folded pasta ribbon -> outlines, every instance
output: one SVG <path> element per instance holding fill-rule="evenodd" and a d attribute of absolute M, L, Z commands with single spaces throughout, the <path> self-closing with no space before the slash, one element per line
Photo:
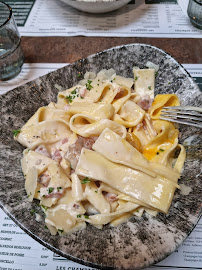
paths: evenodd
<path fill-rule="evenodd" d="M 113 120 L 118 123 L 126 127 L 126 128 L 135 126 L 139 124 L 142 121 L 145 114 L 145 111 L 138 106 L 138 105 L 133 102 L 129 100 L 127 100 L 122 106 L 118 113 L 114 115 Z"/>
<path fill-rule="evenodd" d="M 160 120 L 153 120 L 153 125 L 156 131 L 157 131 L 157 135 L 149 141 L 149 143 L 144 147 L 143 154 L 147 159 L 153 162 L 157 162 L 166 165 L 168 165 L 167 161 L 167 157 L 171 151 L 172 153 L 173 149 L 175 149 L 178 143 L 178 136 L 179 132 L 172 123 L 166 121 Z"/>
<path fill-rule="evenodd" d="M 116 113 L 120 110 L 122 105 L 130 98 L 131 94 L 131 89 L 127 87 L 123 86 L 120 86 L 117 93 L 114 97 L 112 104 L 113 105 L 115 109 L 115 113 Z"/>
<path fill-rule="evenodd" d="M 122 137 L 125 138 L 126 136 L 126 128 L 123 126 L 111 120 L 107 119 L 101 119 L 97 121 L 96 120 L 95 118 L 82 114 L 76 114 L 70 118 L 70 129 L 74 132 L 82 136 L 87 138 L 93 136 L 99 136 L 106 127 L 107 127 L 111 129 L 117 133 Z"/>
<path fill-rule="evenodd" d="M 152 100 L 154 97 L 155 77 L 155 70 L 153 69 L 137 69 L 133 68 L 134 78 L 134 80 L 135 92 L 142 97 L 146 95 L 148 95 Z"/>
<path fill-rule="evenodd" d="M 32 116 L 22 128 L 23 129 L 26 127 L 37 124 L 37 123 L 49 120 L 63 120 L 67 122 L 69 121 L 70 117 L 70 116 L 66 111 L 47 106 L 48 107 L 42 107 L 38 109 L 36 113 Z"/>
<path fill-rule="evenodd" d="M 78 102 L 74 102 L 69 108 L 67 111 L 69 115 L 79 114 L 81 112 L 85 115 L 90 116 L 97 120 L 104 119 L 111 119 L 114 113 L 114 107 L 110 104 L 101 103 L 83 102 L 82 103 Z"/>
<path fill-rule="evenodd" d="M 84 214 L 86 210 L 84 208 L 80 202 L 77 202 L 73 196 L 70 188 L 69 188 L 65 190 L 63 197 L 62 197 L 57 201 L 57 205 L 47 209 L 45 222 L 47 226 L 51 232 L 52 235 L 55 235 L 59 230 L 59 233 L 64 234 L 64 235 L 68 233 L 77 231 L 78 230 L 85 229 L 86 225 L 86 223 L 81 220 L 79 222 L 77 218 L 78 213 L 79 215 Z"/>
<path fill-rule="evenodd" d="M 178 95 L 172 94 L 158 94 L 160 95 L 156 95 L 156 96 L 149 111 L 151 119 L 159 119 L 160 114 L 163 107 L 172 106 L 179 106 L 180 104 L 179 100 L 177 96 Z"/>
<path fill-rule="evenodd" d="M 47 144 L 54 143 L 65 138 L 70 137 L 72 133 L 67 122 L 63 120 L 49 120 L 41 122 L 40 122 L 36 124 L 31 124 L 33 125 L 23 127 L 20 132 L 15 138 L 18 142 L 30 149 L 35 149 L 38 145 L 43 144 Z"/>
<path fill-rule="evenodd" d="M 134 169 L 141 171 L 149 175 L 154 177 L 160 175 L 173 181 L 177 182 L 179 175 L 176 171 L 161 164 L 153 164 L 146 159 L 139 151 L 113 131 L 107 128 L 102 133 L 93 145 L 93 149 L 97 152 L 101 154 L 106 158 L 116 163 L 122 164 Z"/>
<path fill-rule="evenodd" d="M 149 175 L 144 173 L 119 164 L 114 163 L 108 160 L 101 155 L 94 151 L 88 150 L 83 147 L 78 164 L 76 168 L 76 173 L 79 175 L 102 181 L 123 193 L 135 198 L 160 211 L 167 213 L 171 203 L 175 189 L 179 186 L 173 182 L 166 179 L 162 177 L 153 177 Z"/>

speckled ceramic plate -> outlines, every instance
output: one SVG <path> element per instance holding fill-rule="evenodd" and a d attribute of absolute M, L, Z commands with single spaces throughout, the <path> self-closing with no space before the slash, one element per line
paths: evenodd
<path fill-rule="evenodd" d="M 73 85 L 79 80 L 77 76 L 80 71 L 83 75 L 87 70 L 97 72 L 104 68 L 115 68 L 118 74 L 128 77 L 132 77 L 132 66 L 138 66 L 143 69 L 148 60 L 160 66 L 156 82 L 156 93 L 177 93 L 183 105 L 202 106 L 202 95 L 194 81 L 181 65 L 174 60 L 171 56 L 158 48 L 142 44 L 134 44 L 125 46 L 117 47 L 88 57 L 26 84 L 11 91 L 0 97 L 1 123 L 1 129 L 0 138 L 1 142 L 0 161 L 0 205 L 3 209 L 22 229 L 36 240 L 53 251 L 63 256 L 79 263 L 98 268 L 135 269 L 143 268 L 164 259 L 178 247 L 193 229 L 200 216 L 202 201 L 202 184 L 200 183 L 201 163 L 200 147 L 201 143 L 201 130 L 187 126 L 181 126 L 181 142 L 193 135 L 191 145 L 186 147 L 187 157 L 183 174 L 179 182 L 191 187 L 192 190 L 188 196 L 182 195 L 179 190 L 176 191 L 172 205 L 167 215 L 161 213 L 154 217 L 144 214 L 142 218 L 133 217 L 127 222 L 115 228 L 105 226 L 103 230 L 99 230 L 89 225 L 85 230 L 62 237 L 58 236 L 51 236 L 44 226 L 44 222 L 38 223 L 30 212 L 32 208 L 42 214 L 37 202 L 29 203 L 24 188 L 24 181 L 20 166 L 23 147 L 13 140 L 12 130 L 20 128 L 33 114 L 39 107 L 47 104 L 51 101 L 56 101 L 57 91 L 54 84 L 67 88 Z"/>

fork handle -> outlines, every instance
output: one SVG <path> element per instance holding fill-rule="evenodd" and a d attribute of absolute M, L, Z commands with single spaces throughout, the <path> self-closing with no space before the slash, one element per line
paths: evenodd
<path fill-rule="evenodd" d="M 163 107 L 163 109 L 169 109 L 176 110 L 174 109 L 178 110 L 182 110 L 189 111 L 190 110 L 195 111 L 202 112 L 202 108 L 198 107 L 190 106 L 173 106 L 171 107 Z"/>

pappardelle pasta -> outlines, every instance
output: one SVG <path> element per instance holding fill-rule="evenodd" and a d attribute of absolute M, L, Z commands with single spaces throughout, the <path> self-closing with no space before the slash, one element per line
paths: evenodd
<path fill-rule="evenodd" d="M 22 169 L 25 179 L 25 188 L 30 202 L 34 199 L 38 199 L 45 214 L 45 222 L 52 235 L 62 235 L 86 228 L 86 222 L 100 229 L 109 222 L 113 227 L 119 225 L 133 215 L 140 217 L 144 211 L 154 216 L 159 212 L 167 213 L 171 204 L 174 193 L 178 185 L 178 181 L 185 159 L 185 151 L 183 146 L 177 143 L 179 132 L 175 125 L 166 121 L 159 120 L 159 115 L 163 106 L 179 106 L 178 96 L 171 94 L 157 95 L 154 99 L 155 77 L 155 70 L 151 68 L 145 69 L 133 68 L 134 78 L 127 78 L 117 75 L 114 69 L 100 71 L 97 75 L 88 71 L 82 80 L 75 86 L 64 91 L 59 91 L 57 103 L 51 102 L 47 107 L 41 107 L 15 135 L 17 141 L 26 147 L 21 161 Z M 174 154 L 176 149 L 179 149 L 177 158 Z"/>

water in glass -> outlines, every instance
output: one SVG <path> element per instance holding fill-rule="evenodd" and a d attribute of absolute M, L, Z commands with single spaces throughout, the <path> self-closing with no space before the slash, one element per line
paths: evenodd
<path fill-rule="evenodd" d="M 24 58 L 22 50 L 20 45 L 21 41 L 19 33 L 13 17 L 12 18 L 12 13 L 11 8 L 4 3 L 0 2 L 0 81 L 8 80 L 15 77 L 16 76 L 20 73 L 24 60 Z"/>

